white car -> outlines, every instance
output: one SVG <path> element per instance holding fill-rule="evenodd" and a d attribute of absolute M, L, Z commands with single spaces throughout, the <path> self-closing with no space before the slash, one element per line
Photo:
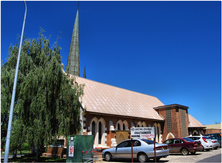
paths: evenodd
<path fill-rule="evenodd" d="M 154 141 L 145 139 L 134 139 L 132 140 L 133 148 L 133 157 L 134 159 L 138 159 L 139 162 L 145 162 L 149 160 L 150 159 L 154 159 Z M 122 142 L 115 147 L 103 150 L 102 155 L 103 158 L 107 161 L 109 161 L 113 159 L 113 158 L 130 159 L 131 157 L 131 140 L 126 140 Z M 167 157 L 169 154 L 168 144 L 163 144 L 155 143 L 156 155 L 156 160 L 159 161 L 159 159 L 163 157 Z"/>
<path fill-rule="evenodd" d="M 213 149 L 213 145 L 210 138 L 209 137 L 200 135 L 201 136 L 189 136 L 187 137 L 195 141 L 200 141 L 203 148 L 203 152 L 205 150 L 210 151 L 208 150 Z"/>
<path fill-rule="evenodd" d="M 203 136 L 205 137 L 209 137 L 207 138 L 211 139 L 212 144 L 213 148 L 214 149 L 218 149 L 216 148 L 220 147 L 219 141 L 215 138 L 213 137 L 207 136 Z"/>

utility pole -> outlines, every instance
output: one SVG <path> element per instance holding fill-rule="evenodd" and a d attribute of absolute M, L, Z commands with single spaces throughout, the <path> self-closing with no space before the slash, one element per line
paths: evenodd
<path fill-rule="evenodd" d="M 15 101 L 15 95 L 16 91 L 17 79 L 19 67 L 20 57 L 22 45 L 23 36 L 25 24 L 27 10 L 26 3 L 24 0 L 25 10 L 25 12 L 24 17 L 22 31 L 20 41 L 18 56 L 17 61 L 15 76 L 14 81 L 12 96 L 11 101 L 10 111 L 8 125 L 6 141 L 5 152 L 4 159 L 4 163 L 7 163 L 8 161 L 9 148 L 10 144 L 11 128 L 12 124 L 13 112 Z"/>

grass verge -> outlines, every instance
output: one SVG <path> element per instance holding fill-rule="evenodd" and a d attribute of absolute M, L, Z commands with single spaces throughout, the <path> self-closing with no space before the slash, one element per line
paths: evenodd
<path fill-rule="evenodd" d="M 8 162 L 35 162 L 36 157 L 34 156 L 25 156 L 16 158 L 12 159 L 14 158 L 11 159 L 8 159 Z M 66 162 L 66 159 L 59 158 L 47 157 L 42 157 L 41 155 L 40 160 L 40 162 Z"/>
<path fill-rule="evenodd" d="M 25 150 L 21 151 L 17 151 L 17 155 L 22 154 L 30 154 L 30 150 Z M 4 150 L 1 154 L 1 156 L 4 156 L 5 154 Z M 13 155 L 13 151 L 12 153 L 10 150 L 9 155 Z"/>

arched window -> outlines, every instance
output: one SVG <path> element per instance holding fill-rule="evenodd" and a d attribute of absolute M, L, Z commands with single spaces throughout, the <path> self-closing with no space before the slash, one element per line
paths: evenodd
<path fill-rule="evenodd" d="M 116 130 L 123 130 L 123 124 L 122 120 L 118 120 L 116 123 Z"/>
<path fill-rule="evenodd" d="M 120 124 L 118 123 L 117 131 L 118 130 L 120 130 Z"/>
<path fill-rule="evenodd" d="M 125 119 L 123 122 L 123 130 L 128 130 L 128 123 Z"/>
<path fill-rule="evenodd" d="M 140 120 L 137 124 L 137 127 L 141 127 L 142 125 L 141 121 Z"/>
<path fill-rule="evenodd" d="M 194 130 L 192 135 L 195 135 L 193 136 L 197 135 L 198 135 L 198 134 L 197 130 Z"/>
<path fill-rule="evenodd" d="M 145 122 L 143 120 L 142 127 L 146 127 L 147 126 Z"/>
<path fill-rule="evenodd" d="M 175 138 L 175 137 L 171 132 L 170 133 L 169 132 L 167 136 L 166 139 Z"/>
<path fill-rule="evenodd" d="M 157 125 L 157 134 L 156 132 L 157 138 L 157 142 L 159 142 L 159 127 Z"/>
<path fill-rule="evenodd" d="M 92 125 L 92 134 L 94 137 L 94 141 L 95 139 L 95 135 L 96 137 L 95 132 L 96 134 L 95 129 L 95 122 L 93 120 Z"/>
<path fill-rule="evenodd" d="M 101 144 L 102 134 L 102 125 L 100 121 L 99 124 L 99 143 L 97 144 Z"/>

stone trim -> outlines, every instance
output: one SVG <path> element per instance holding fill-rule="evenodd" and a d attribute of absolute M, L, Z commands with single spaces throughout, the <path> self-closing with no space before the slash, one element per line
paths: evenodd
<path fill-rule="evenodd" d="M 167 135 L 166 140 L 170 137 L 168 136 L 172 136 L 174 139 L 175 137 L 170 131 Z"/>
<path fill-rule="evenodd" d="M 113 126 L 113 121 L 109 121 L 109 130 L 111 131 L 115 131 L 114 124 Z"/>

